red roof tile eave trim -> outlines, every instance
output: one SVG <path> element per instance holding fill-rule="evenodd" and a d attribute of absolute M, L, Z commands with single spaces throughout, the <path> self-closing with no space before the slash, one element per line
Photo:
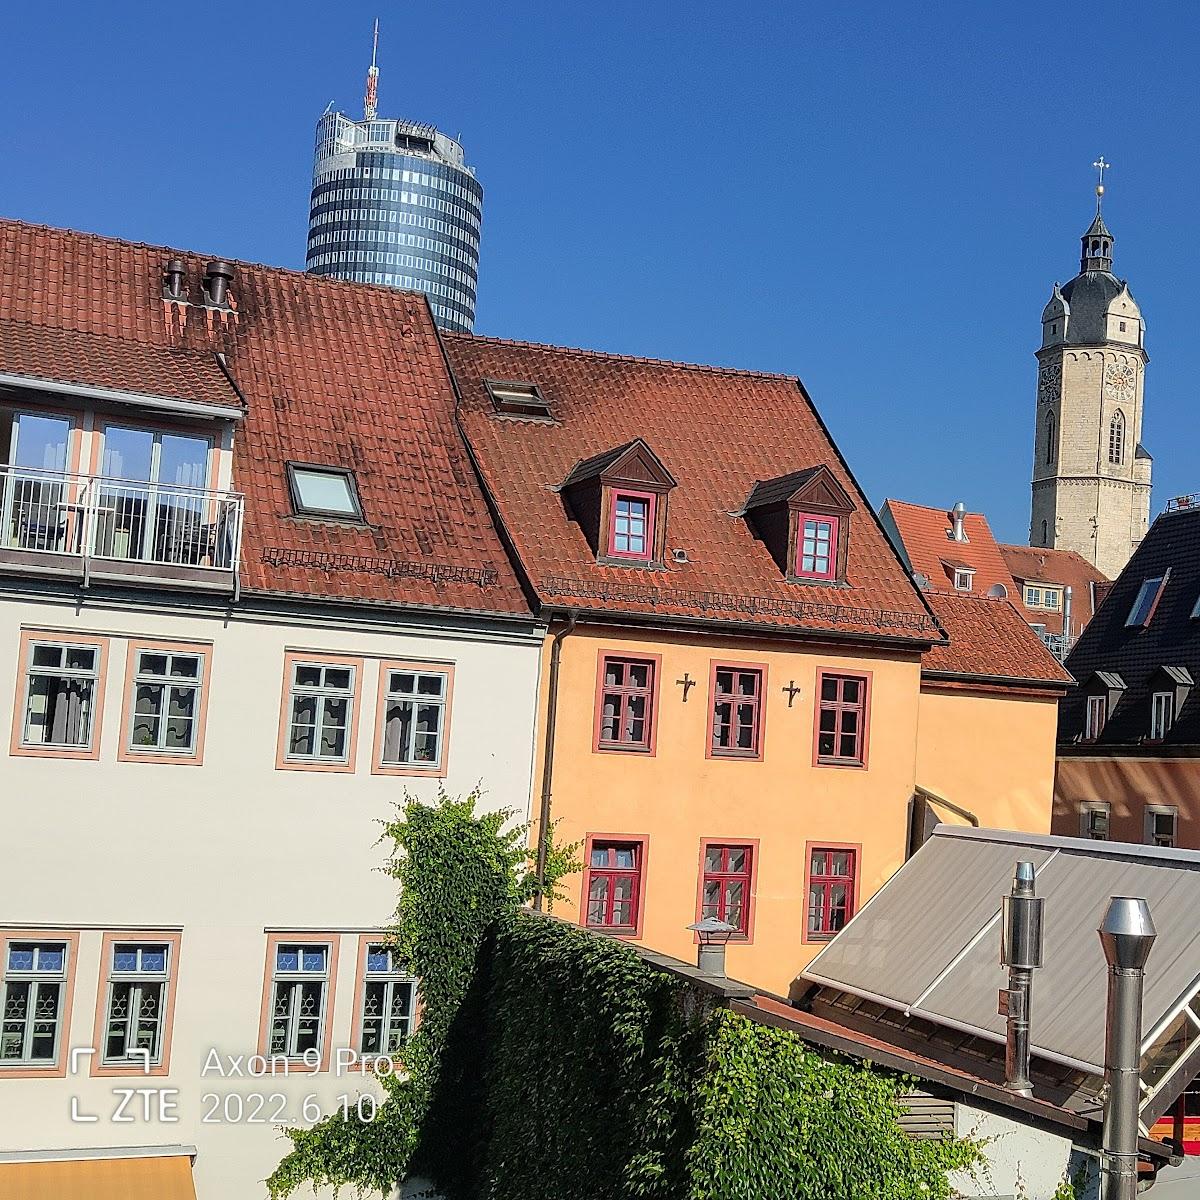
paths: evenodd
<path fill-rule="evenodd" d="M 937 639 L 931 635 L 875 634 L 843 629 L 836 630 L 810 626 L 777 624 L 605 608 L 592 608 L 570 603 L 540 603 L 538 611 L 551 619 L 557 614 L 574 613 L 579 623 L 636 625 L 646 628 L 701 628 L 734 635 L 748 630 L 756 635 L 779 638 L 801 638 L 808 640 L 843 643 L 848 642 L 923 651 L 931 648 L 949 645 L 948 639 Z"/>
<path fill-rule="evenodd" d="M 1061 679 L 1054 680 L 1020 676 L 993 675 L 923 669 L 921 674 L 922 680 L 956 682 L 998 686 L 1009 688 L 1038 689 L 1050 690 L 1063 695 L 1073 686 L 1072 682 Z"/>
<path fill-rule="evenodd" d="M 481 617 L 493 621 L 503 621 L 536 628 L 544 625 L 544 621 L 534 612 L 470 607 L 456 603 L 433 604 L 384 599 L 368 600 L 316 592 L 301 592 L 294 589 L 247 588 L 242 587 L 239 594 L 244 598 L 256 597 L 290 601 L 295 604 L 306 605 L 322 604 L 341 609 L 358 608 L 370 612 L 380 611 L 391 612 L 401 611 L 429 615 L 458 615 L 466 617 Z"/>

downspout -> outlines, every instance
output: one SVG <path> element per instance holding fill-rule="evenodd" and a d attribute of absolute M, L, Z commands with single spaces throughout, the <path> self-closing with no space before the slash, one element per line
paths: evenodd
<path fill-rule="evenodd" d="M 972 827 L 980 828 L 980 820 L 976 814 L 958 805 L 939 794 L 918 784 L 915 788 L 916 793 L 923 799 L 936 805 L 947 809 L 966 820 Z"/>
<path fill-rule="evenodd" d="M 574 630 L 578 621 L 578 612 L 569 610 L 566 623 L 552 638 L 547 693 L 547 704 L 542 784 L 540 802 L 533 905 L 534 911 L 543 911 L 544 885 L 550 835 L 552 785 L 558 690 L 562 643 Z"/>

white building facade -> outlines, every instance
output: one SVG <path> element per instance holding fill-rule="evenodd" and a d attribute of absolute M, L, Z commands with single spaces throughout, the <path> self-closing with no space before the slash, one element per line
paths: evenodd
<path fill-rule="evenodd" d="M 240 266 L 241 309 L 210 303 L 211 270 L 199 300 L 160 297 L 156 249 L 0 223 L 0 330 L 21 323 L 0 373 L 0 721 L 7 733 L 0 788 L 5 864 L 0 876 L 0 1188 L 40 1185 L 98 1195 L 122 1171 L 120 1196 L 256 1198 L 289 1145 L 278 1126 L 312 1123 L 343 1105 L 371 1105 L 379 1090 L 366 1067 L 386 1062 L 412 1030 L 415 982 L 383 942 L 397 899 L 380 827 L 404 800 L 484 789 L 484 804 L 528 816 L 542 631 L 529 614 L 451 425 L 453 393 L 424 299 Z M 30 268 L 55 256 L 82 263 L 80 286 L 99 286 L 103 262 L 132 283 L 111 346 L 93 329 L 31 328 L 10 285 L 13 253 Z M 304 346 L 268 315 L 270 291 L 285 288 L 305 319 Z M 81 365 L 39 350 L 85 338 L 94 352 Z M 60 315 L 74 304 L 66 284 L 46 306 Z M 141 378 L 121 376 L 133 342 Z"/>

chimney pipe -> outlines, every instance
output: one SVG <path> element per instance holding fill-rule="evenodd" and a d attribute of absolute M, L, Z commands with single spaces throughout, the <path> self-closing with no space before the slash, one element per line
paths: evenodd
<path fill-rule="evenodd" d="M 957 542 L 966 542 L 964 523 L 966 510 L 963 502 L 959 501 L 954 506 L 950 514 L 952 522 L 952 539 Z"/>
<path fill-rule="evenodd" d="M 205 290 L 208 304 L 214 307 L 228 308 L 228 288 L 234 277 L 234 268 L 229 262 L 218 260 L 207 263 L 205 274 Z"/>
<path fill-rule="evenodd" d="M 186 285 L 186 275 L 185 266 L 182 260 L 176 258 L 168 261 L 165 266 L 163 276 L 163 298 L 181 302 L 187 302 Z"/>
<path fill-rule="evenodd" d="M 1073 590 L 1069 585 L 1064 588 L 1063 619 L 1064 657 L 1070 647 L 1072 610 L 1073 606 Z"/>
<path fill-rule="evenodd" d="M 1035 869 L 1032 863 L 1023 861 L 1017 863 L 1011 894 L 1003 898 L 1001 963 L 1009 968 L 1009 986 L 1000 992 L 999 1012 L 1006 1020 L 1005 1087 L 1019 1095 L 1032 1097 L 1032 1083 L 1029 1077 L 1031 1052 L 1030 1031 L 1032 972 L 1042 966 L 1042 924 L 1044 900 L 1035 895 Z"/>
<path fill-rule="evenodd" d="M 698 942 L 697 959 L 697 968 L 709 974 L 723 977 L 725 973 L 725 947 L 730 937 L 736 932 L 736 928 L 731 924 L 715 917 L 707 917 L 699 922 L 689 925 L 688 929 L 696 934 Z"/>
<path fill-rule="evenodd" d="M 1140 898 L 1112 897 L 1099 932 L 1109 969 L 1105 1037 L 1105 1099 L 1103 1117 L 1102 1200 L 1134 1200 L 1137 1193 L 1138 1143 L 1140 1110 L 1140 1052 L 1144 967 L 1157 935 L 1146 900 Z"/>

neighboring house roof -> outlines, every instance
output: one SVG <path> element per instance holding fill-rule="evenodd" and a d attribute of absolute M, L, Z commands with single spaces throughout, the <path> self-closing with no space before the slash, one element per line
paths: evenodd
<path fill-rule="evenodd" d="M 965 541 L 954 541 L 950 512 L 888 498 L 880 510 L 880 519 L 914 572 L 930 580 L 925 596 L 949 637 L 949 645 L 932 647 L 923 660 L 923 673 L 934 676 L 955 675 L 1062 686 L 1071 680 L 1011 601 L 1016 600 L 1014 583 L 983 513 L 964 514 Z M 971 591 L 953 588 L 955 570 L 973 571 Z M 1004 588 L 1004 596 L 990 595 L 999 585 Z"/>
<path fill-rule="evenodd" d="M 396 604 L 527 616 L 528 605 L 495 528 L 453 419 L 454 393 L 425 297 L 248 263 L 235 263 L 231 313 L 163 302 L 163 267 L 171 257 L 184 260 L 191 297 L 197 299 L 206 259 L 193 253 L 0 220 L 0 372 L 97 388 L 209 400 L 241 413 L 241 402 L 216 358 L 221 352 L 247 407 L 235 435 L 233 483 L 245 496 L 246 512 L 241 577 L 243 591 L 312 597 L 328 601 Z M 285 469 L 288 460 L 352 469 L 366 516 L 364 523 L 294 517 Z"/>
<path fill-rule="evenodd" d="M 1086 725 L 1086 699 L 1091 678 L 1102 672 L 1118 674 L 1127 687 L 1110 712 L 1098 739 L 1087 746 L 1139 748 L 1149 736 L 1152 692 L 1169 690 L 1170 681 L 1161 668 L 1167 665 L 1187 672 L 1190 679 L 1200 677 L 1200 518 L 1200 507 L 1166 511 L 1155 520 L 1065 662 L 1080 687 L 1072 689 L 1060 707 L 1059 740 L 1062 745 L 1080 740 Z M 1176 709 L 1173 722 L 1160 743 L 1138 752 L 1169 753 L 1172 747 L 1200 745 L 1200 694 L 1175 680 L 1182 706 Z M 1145 626 L 1126 624 L 1144 580 L 1166 577 L 1166 581 Z"/>
<path fill-rule="evenodd" d="M 1093 1111 L 1103 1072 L 1107 965 L 1097 932 L 1111 896 L 1143 896 L 1158 919 L 1158 937 L 1147 964 L 1141 1030 L 1143 1042 L 1200 989 L 1200 929 L 1177 915 L 1200 907 L 1200 853 L 1114 843 L 942 825 L 801 973 L 831 1005 L 839 995 L 857 996 L 892 1011 L 891 1021 L 879 1021 L 880 1036 L 890 1040 L 907 1019 L 973 1035 L 1002 1059 L 1006 1021 L 997 1013 L 997 991 L 1007 986 L 1007 973 L 999 959 L 1001 901 L 1010 891 L 1016 862 L 1031 861 L 1037 870 L 1036 893 L 1045 899 L 1043 967 L 1033 972 L 1031 1038 L 1035 1061 L 1041 1060 L 1049 1079 L 1055 1066 L 1084 1073 L 1092 1081 L 1078 1086 L 1066 1074 L 1040 1088 L 1035 1076 L 1034 1094 L 1081 1112 Z M 1147 1124 L 1164 1112 L 1195 1075 L 1195 1067 L 1178 1071 L 1142 1105 Z M 1143 1066 L 1157 1064 L 1156 1080 L 1167 1061 L 1191 1049 L 1160 1041 L 1143 1054 Z M 863 1013 L 873 1023 L 879 1013 Z"/>
<path fill-rule="evenodd" d="M 922 660 L 922 673 L 927 676 L 965 676 L 1024 683 L 1044 683 L 1062 689 L 1072 681 L 1072 677 L 1053 656 L 1010 601 L 961 592 L 952 593 L 928 592 L 927 599 L 949 637 L 949 645 L 931 647 Z"/>
<path fill-rule="evenodd" d="M 1103 596 L 1103 587 L 1110 582 L 1106 576 L 1075 551 L 1002 544 L 998 547 L 1006 565 L 1018 586 L 1015 601 L 1030 622 L 1043 625 L 1050 634 L 1063 634 L 1064 613 L 1024 606 L 1024 584 L 1047 584 L 1072 589 L 1070 637 L 1077 637 L 1090 621 Z"/>
<path fill-rule="evenodd" d="M 797 378 L 644 359 L 450 333 L 443 338 L 462 396 L 462 425 L 526 576 L 543 606 L 597 612 L 884 638 L 919 645 L 942 639 L 940 631 L 874 517 Z M 667 499 L 665 567 L 651 569 L 599 563 L 580 525 L 572 520 L 558 487 L 575 466 L 641 438 L 676 482 Z M 846 585 L 788 582 L 742 510 L 757 484 L 823 465 L 855 506 L 849 521 Z M 528 419 L 496 414 L 484 381 L 490 378 L 535 382 L 549 404 L 551 419 Z M 685 551 L 687 561 L 677 561 L 673 549 Z"/>
<path fill-rule="evenodd" d="M 884 502 L 880 515 L 884 525 L 898 542 L 913 572 L 923 575 L 929 580 L 932 591 L 953 591 L 953 568 L 964 566 L 975 571 L 972 591 L 985 596 L 995 585 L 1003 585 L 1006 594 L 1012 593 L 1013 581 L 984 514 L 967 512 L 963 520 L 967 541 L 955 541 L 952 536 L 952 522 L 948 511 L 889 499 Z"/>

